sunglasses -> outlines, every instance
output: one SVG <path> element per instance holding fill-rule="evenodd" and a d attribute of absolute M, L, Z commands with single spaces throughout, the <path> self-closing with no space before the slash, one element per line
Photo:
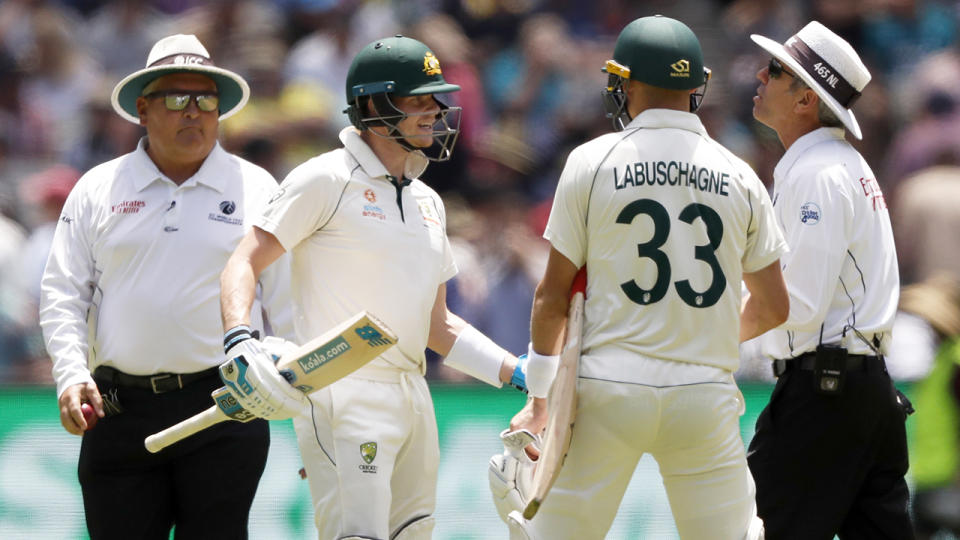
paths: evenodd
<path fill-rule="evenodd" d="M 149 99 L 163 96 L 166 109 L 173 111 L 181 111 L 187 108 L 192 99 L 195 101 L 199 110 L 203 112 L 212 112 L 217 110 L 219 105 L 219 97 L 217 93 L 203 92 L 196 92 L 177 90 L 156 91 L 142 96 Z"/>
<path fill-rule="evenodd" d="M 775 58 L 771 58 L 768 65 L 768 72 L 770 77 L 776 79 L 782 75 L 786 75 L 795 78 L 795 76 L 785 70 L 783 64 L 779 60 Z"/>

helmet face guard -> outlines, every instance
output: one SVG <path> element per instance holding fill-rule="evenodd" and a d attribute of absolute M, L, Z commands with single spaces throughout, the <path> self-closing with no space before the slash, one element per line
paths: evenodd
<path fill-rule="evenodd" d="M 612 119 L 614 131 L 622 131 L 631 120 L 630 116 L 627 110 L 627 103 L 625 86 L 630 77 L 630 68 L 622 65 L 612 60 L 608 60 L 604 69 L 608 74 L 608 82 L 606 88 L 602 92 L 606 118 Z"/>
<path fill-rule="evenodd" d="M 438 162 L 449 160 L 459 134 L 462 107 L 450 107 L 432 95 L 440 110 L 434 113 L 409 114 L 399 109 L 389 97 L 394 85 L 390 82 L 366 84 L 354 88 L 355 99 L 346 111 L 353 125 L 362 131 L 367 130 L 372 127 L 387 127 L 387 134 L 371 130 L 372 133 L 383 138 L 393 140 L 410 151 L 420 151 L 427 159 Z M 430 116 L 434 116 L 432 136 L 435 144 L 427 148 L 419 148 L 409 143 L 406 139 L 420 134 L 407 134 L 400 131 L 399 124 L 406 119 L 413 116 Z M 369 111 L 368 102 L 373 110 Z"/>
<path fill-rule="evenodd" d="M 614 131 L 622 131 L 628 123 L 632 120 L 627 109 L 627 97 L 625 89 L 627 83 L 630 79 L 630 68 L 609 59 L 602 71 L 608 72 L 608 80 L 606 88 L 602 92 L 606 118 L 612 119 Z M 690 113 L 695 112 L 701 105 L 706 92 L 707 86 L 712 73 L 709 68 L 704 67 L 704 83 L 690 94 Z"/>

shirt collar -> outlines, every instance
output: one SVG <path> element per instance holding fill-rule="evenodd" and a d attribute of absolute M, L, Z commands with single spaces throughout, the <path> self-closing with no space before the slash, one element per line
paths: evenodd
<path fill-rule="evenodd" d="M 774 169 L 774 178 L 784 178 L 791 168 L 808 149 L 820 143 L 833 140 L 845 141 L 845 132 L 843 128 L 835 127 L 821 127 L 810 132 L 800 137 L 788 148 L 783 156 Z"/>
<path fill-rule="evenodd" d="M 707 134 L 706 130 L 698 116 L 692 113 L 670 109 L 646 109 L 633 119 L 625 128 L 671 128 L 682 129 L 706 136 Z"/>
<path fill-rule="evenodd" d="M 362 138 L 358 129 L 351 126 L 345 128 L 340 132 L 339 137 L 345 148 L 356 160 L 368 177 L 386 177 L 390 175 L 369 145 Z M 421 151 L 407 152 L 407 156 L 404 169 L 404 177 L 408 179 L 417 179 L 430 163 Z"/>
<path fill-rule="evenodd" d="M 227 180 L 224 173 L 225 167 L 229 167 L 228 162 L 229 156 L 217 142 L 197 172 L 182 185 L 187 186 L 201 184 L 205 185 L 222 194 L 225 189 Z M 134 186 L 137 191 L 141 191 L 154 182 L 166 178 L 146 152 L 147 136 L 141 138 L 132 155 L 131 163 Z"/>

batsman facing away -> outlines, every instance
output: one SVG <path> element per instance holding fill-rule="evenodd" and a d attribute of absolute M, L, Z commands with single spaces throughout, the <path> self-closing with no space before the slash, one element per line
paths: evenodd
<path fill-rule="evenodd" d="M 604 538 L 638 461 L 648 451 L 658 462 L 678 531 L 683 539 L 734 540 L 762 538 L 763 525 L 756 514 L 755 491 L 738 425 L 745 404 L 732 376 L 739 363 L 738 342 L 758 335 L 786 320 L 789 303 L 778 260 L 786 247 L 765 188 L 750 167 L 710 137 L 695 114 L 709 78 L 698 39 L 684 23 L 664 16 L 637 18 L 623 29 L 605 69 L 609 77 L 604 97 L 614 130 L 572 150 L 559 181 L 545 235 L 552 247 L 544 275 L 536 290 L 531 323 L 531 358 L 549 357 L 555 363 L 568 310 L 570 288 L 579 267 L 588 268 L 575 423 L 567 457 L 552 489 L 531 520 L 514 510 L 506 516 L 513 539 Z M 505 479 L 508 489 L 522 489 L 525 462 L 503 468 L 516 476 Z M 529 425 L 529 406 L 511 422 L 511 429 L 538 432 L 540 425 Z M 741 280 L 752 294 L 741 305 Z M 501 460 L 517 460 L 516 453 L 507 451 Z"/>

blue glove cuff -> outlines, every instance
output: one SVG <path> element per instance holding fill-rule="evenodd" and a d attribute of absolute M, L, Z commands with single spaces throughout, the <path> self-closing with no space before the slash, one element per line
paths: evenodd
<path fill-rule="evenodd" d="M 239 325 L 228 330 L 223 339 L 224 350 L 225 354 L 229 354 L 229 352 L 234 346 L 243 341 L 250 339 L 259 339 L 259 331 L 253 329 L 247 325 Z"/>
<path fill-rule="evenodd" d="M 527 392 L 526 381 L 526 365 L 528 357 L 527 354 L 523 354 L 518 357 L 518 360 L 516 366 L 511 376 L 510 385 L 524 392 Z"/>

